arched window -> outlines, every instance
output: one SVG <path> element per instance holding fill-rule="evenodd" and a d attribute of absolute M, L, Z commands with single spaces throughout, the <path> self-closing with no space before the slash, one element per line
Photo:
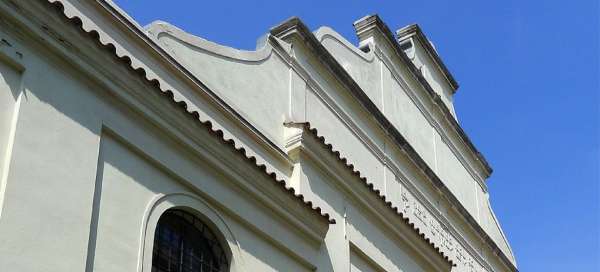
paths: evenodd
<path fill-rule="evenodd" d="M 199 218 L 188 212 L 177 209 L 172 209 L 166 211 L 159 219 L 155 232 L 154 241 L 152 263 L 152 272 L 223 272 L 228 271 L 228 264 L 227 257 L 214 233 Z"/>

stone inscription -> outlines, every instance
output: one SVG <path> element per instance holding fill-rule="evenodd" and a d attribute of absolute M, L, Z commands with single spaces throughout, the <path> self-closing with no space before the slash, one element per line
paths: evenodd
<path fill-rule="evenodd" d="M 448 230 L 447 226 L 441 224 L 404 186 L 401 186 L 401 202 L 399 206 L 404 216 L 408 217 L 409 221 L 418 226 L 422 233 L 434 243 L 447 256 L 457 265 L 452 271 L 465 271 L 469 272 L 482 271 L 488 271 L 470 255 Z"/>

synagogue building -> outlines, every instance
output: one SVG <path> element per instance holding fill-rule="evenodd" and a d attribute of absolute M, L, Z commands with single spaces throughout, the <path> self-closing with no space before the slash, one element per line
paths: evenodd
<path fill-rule="evenodd" d="M 310 29 L 296 17 L 267 29 L 253 51 L 239 50 L 205 40 L 163 21 L 141 26 L 109 0 L 0 0 L 0 271 L 108 271 L 189 272 L 299 271 L 340 272 L 517 271 L 515 258 L 491 206 L 486 181 L 493 170 L 461 127 L 452 99 L 460 86 L 418 24 L 392 30 L 376 15 L 366 16 L 352 23 L 359 41 L 354 44 L 329 27 Z"/>

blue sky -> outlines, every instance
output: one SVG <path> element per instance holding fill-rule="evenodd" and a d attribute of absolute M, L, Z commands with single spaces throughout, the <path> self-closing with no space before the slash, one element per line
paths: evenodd
<path fill-rule="evenodd" d="M 495 170 L 488 182 L 492 204 L 516 255 L 520 271 L 600 271 L 599 128 L 599 76 L 599 9 L 597 0 L 557 1 L 340 1 L 169 1 L 169 6 L 158 0 L 134 1 L 117 0 L 118 4 L 144 26 L 154 20 L 167 21 L 203 38 L 237 48 L 253 49 L 257 38 L 271 27 L 292 16 L 298 16 L 313 30 L 322 25 L 329 25 L 351 41 L 356 42 L 352 22 L 367 14 L 378 13 L 393 31 L 410 23 L 418 23 L 435 45 L 442 58 L 461 86 L 455 97 L 455 106 L 461 125 Z"/>

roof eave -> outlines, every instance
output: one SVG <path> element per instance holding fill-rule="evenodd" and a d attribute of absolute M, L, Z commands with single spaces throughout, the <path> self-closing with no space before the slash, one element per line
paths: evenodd
<path fill-rule="evenodd" d="M 374 105 L 354 80 L 320 42 L 302 21 L 297 17 L 292 17 L 270 29 L 270 34 L 275 37 L 282 38 L 295 34 L 305 41 L 307 46 L 311 49 L 314 49 L 319 59 L 323 61 L 328 69 L 338 76 L 338 79 L 350 89 L 354 94 L 359 96 L 362 102 L 369 101 L 365 107 L 376 109 L 369 111 L 375 115 L 375 119 L 382 121 L 385 127 L 392 126 L 387 119 Z M 433 93 L 430 85 L 421 77 L 416 72 L 416 68 L 400 48 L 392 33 L 377 15 L 374 15 L 365 17 L 354 23 L 358 33 L 361 27 L 366 27 L 372 23 L 384 32 L 385 36 L 392 44 L 399 55 L 417 77 L 426 89 Z M 511 271 L 518 271 L 516 267 L 506 255 L 474 219 L 466 210 L 453 194 L 449 193 L 449 197 L 462 209 L 461 213 L 470 224 L 484 239 L 510 268 Z M 425 163 L 407 141 L 397 132 L 398 143 L 410 153 L 418 158 L 415 163 L 420 167 L 424 167 L 426 174 L 430 177 L 437 177 L 433 170 L 428 168 Z M 490 175 L 492 170 L 482 154 L 478 152 L 459 125 L 455 123 L 458 128 L 459 133 L 472 149 Z M 440 183 L 445 187 L 439 178 L 433 178 L 433 183 Z"/>
<path fill-rule="evenodd" d="M 485 172 L 485 178 L 489 178 L 493 171 L 492 167 L 479 150 L 475 146 L 453 116 L 448 108 L 424 77 L 420 73 L 417 68 L 400 47 L 400 45 L 395 38 L 393 33 L 381 19 L 377 14 L 366 16 L 356 21 L 354 24 L 358 37 L 367 30 L 374 27 L 377 28 L 392 47 L 401 61 L 408 67 L 411 73 L 415 76 L 418 81 L 433 98 L 451 124 L 475 156 L 477 160 L 481 163 Z"/>

